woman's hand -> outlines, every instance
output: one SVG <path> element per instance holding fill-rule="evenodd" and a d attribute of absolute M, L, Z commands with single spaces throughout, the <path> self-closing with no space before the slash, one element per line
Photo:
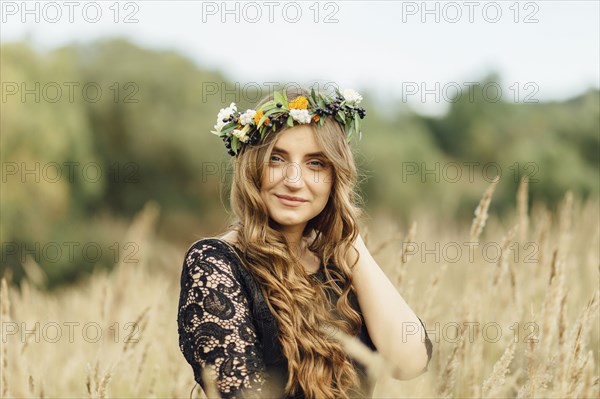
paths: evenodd
<path fill-rule="evenodd" d="M 400 379 L 410 379 L 422 374 L 428 363 L 429 359 L 424 341 L 425 332 L 421 323 L 416 315 L 404 300 L 371 255 L 359 233 L 353 245 L 359 254 L 357 263 L 353 269 L 353 275 L 354 285 L 359 303 L 362 312 L 371 338 L 378 351 L 394 366 L 393 377 Z M 357 259 L 357 252 L 350 250 L 347 258 L 350 266 Z"/>

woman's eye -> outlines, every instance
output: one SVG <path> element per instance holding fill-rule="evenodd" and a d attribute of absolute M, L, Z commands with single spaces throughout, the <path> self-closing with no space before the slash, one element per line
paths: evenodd
<path fill-rule="evenodd" d="M 323 162 L 319 161 L 315 161 L 317 160 L 309 162 L 314 166 L 318 166 L 323 167 L 326 165 Z"/>
<path fill-rule="evenodd" d="M 271 161 L 274 161 L 281 160 L 281 158 L 275 155 L 274 155 L 272 156 L 271 157 Z"/>

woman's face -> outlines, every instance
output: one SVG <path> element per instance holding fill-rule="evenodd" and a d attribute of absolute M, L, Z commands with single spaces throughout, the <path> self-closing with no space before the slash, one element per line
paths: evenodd
<path fill-rule="evenodd" d="M 261 196 L 268 209 L 269 216 L 286 230 L 295 231 L 302 231 L 308 221 L 315 217 L 325 208 L 331 192 L 332 184 L 332 168 L 315 139 L 313 129 L 308 125 L 300 125 L 284 130 L 278 137 L 262 178 Z M 298 200 L 285 199 L 291 196 Z"/>

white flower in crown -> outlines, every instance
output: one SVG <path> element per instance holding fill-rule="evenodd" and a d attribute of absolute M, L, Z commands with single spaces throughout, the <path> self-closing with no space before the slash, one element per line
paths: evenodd
<path fill-rule="evenodd" d="M 243 127 L 244 126 L 254 121 L 254 117 L 256 113 L 256 111 L 251 109 L 249 109 L 240 115 L 240 123 Z"/>
<path fill-rule="evenodd" d="M 237 137 L 240 141 L 245 143 L 246 142 L 249 140 L 249 135 L 248 137 L 247 133 L 249 130 L 249 125 L 246 125 L 243 129 L 239 130 L 240 129 L 234 129 L 232 133 L 235 137 Z"/>
<path fill-rule="evenodd" d="M 224 118 L 220 118 L 217 120 L 217 124 L 214 126 L 214 130 L 217 132 L 221 132 L 222 129 L 226 123 L 225 123 L 221 120 Z"/>
<path fill-rule="evenodd" d="M 308 110 L 304 109 L 292 109 L 288 112 L 296 122 L 304 124 L 307 124 L 311 122 L 311 117 L 309 114 Z"/>
<path fill-rule="evenodd" d="M 219 111 L 216 124 L 214 127 L 215 131 L 220 132 L 224 126 L 228 122 L 223 122 L 223 119 L 226 119 L 230 117 L 233 113 L 237 111 L 237 109 L 236 104 L 232 102 L 229 107 L 223 108 Z"/>
<path fill-rule="evenodd" d="M 361 102 L 363 98 L 362 97 L 359 93 L 352 89 L 344 89 L 342 93 L 346 101 L 346 102 L 350 103 L 357 104 Z"/>

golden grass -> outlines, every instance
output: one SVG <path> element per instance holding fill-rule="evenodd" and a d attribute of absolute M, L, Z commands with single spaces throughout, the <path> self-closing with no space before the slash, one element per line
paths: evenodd
<path fill-rule="evenodd" d="M 482 198 L 475 211 L 475 217 L 472 224 L 470 232 L 470 237 L 471 241 L 477 241 L 486 223 L 488 216 L 488 209 L 490 205 L 493 194 L 496 186 L 499 181 L 499 177 L 496 176 L 488 188 L 485 192 Z"/>
<path fill-rule="evenodd" d="M 367 350 L 349 336 L 337 335 L 350 355 L 369 366 L 370 374 L 378 380 L 375 397 L 448 397 L 597 398 L 599 394 L 598 280 L 600 263 L 597 201 L 580 202 L 569 192 L 555 215 L 542 204 L 527 205 L 527 181 L 522 181 L 517 195 L 514 215 L 499 220 L 490 206 L 497 179 L 486 190 L 469 230 L 467 221 L 436 220 L 427 215 L 417 215 L 409 227 L 377 221 L 369 226 L 368 244 L 382 269 L 396 282 L 400 293 L 426 324 L 435 349 L 428 373 L 409 381 L 396 381 L 388 375 L 384 358 Z M 16 288 L 9 275 L 0 282 L 2 332 L 1 397 L 122 398 L 144 397 L 197 398 L 206 396 L 194 383 L 192 371 L 179 351 L 176 325 L 180 274 L 185 249 L 153 238 L 158 209 L 150 204 L 133 221 L 127 239 L 140 245 L 140 263 L 119 262 L 111 273 L 97 271 L 86 281 L 54 293 L 44 291 L 44 272 L 30 259 L 26 268 L 32 278 Z M 458 260 L 443 251 L 450 243 L 463 249 Z M 219 396 L 213 383 L 207 391 L 209 397 Z M 466 242 L 480 243 L 470 254 Z M 60 326 L 61 337 L 55 341 L 55 325 Z M 6 334 L 16 325 L 17 334 Z M 69 324 L 74 329 L 69 340 Z"/>

